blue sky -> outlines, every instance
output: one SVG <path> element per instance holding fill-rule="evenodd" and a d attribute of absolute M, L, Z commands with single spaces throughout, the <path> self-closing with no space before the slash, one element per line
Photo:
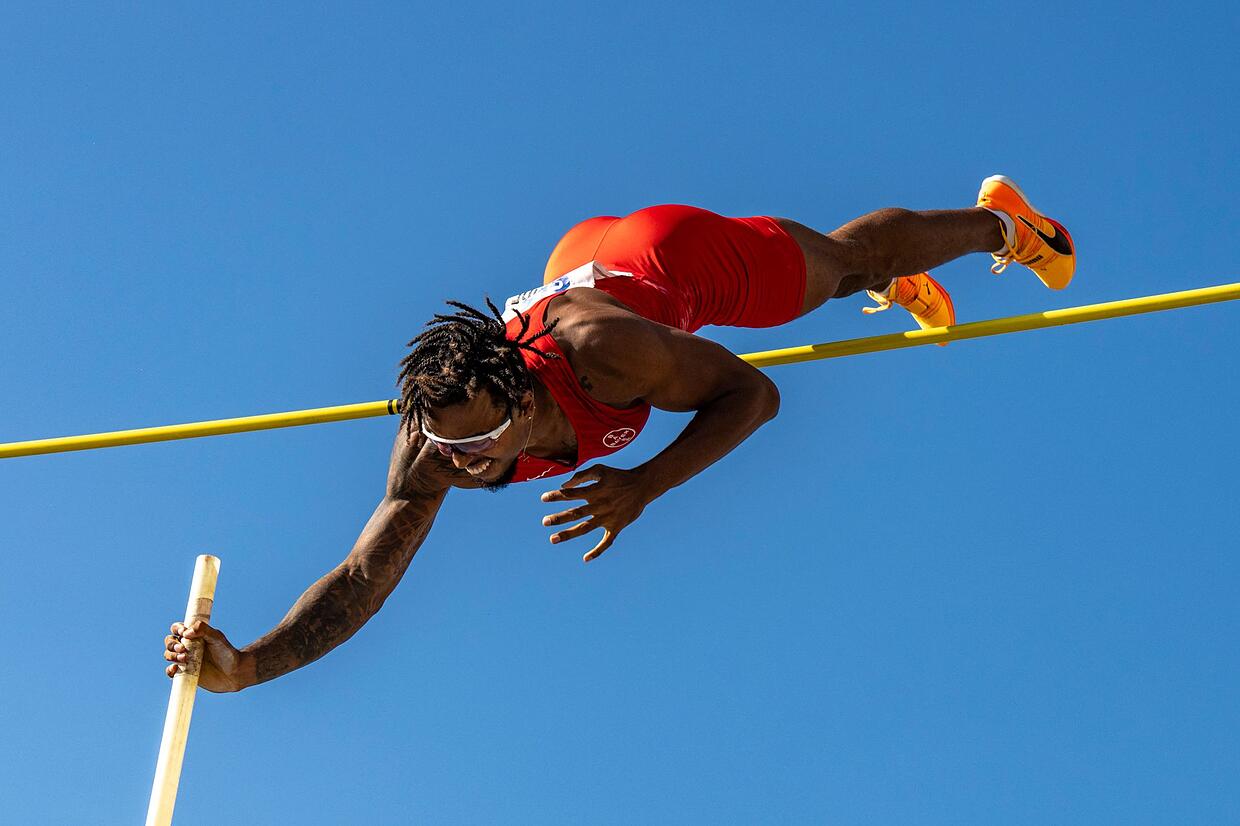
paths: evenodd
<path fill-rule="evenodd" d="M 450 496 L 431 536 L 385 609 L 354 640 L 305 670 L 234 696 L 199 695 L 179 797 L 177 823 L 1216 823 L 1240 820 L 1237 485 L 1235 342 L 1240 306 L 1225 305 L 772 370 L 783 412 L 728 458 L 652 505 L 597 564 L 581 565 L 584 542 L 548 546 L 538 484 Z M 579 219 L 677 201 L 736 215 L 779 214 L 827 231 L 870 209 L 969 207 L 983 176 L 1006 173 L 1071 229 L 1081 254 L 1076 282 L 1054 294 L 1018 267 L 995 279 L 981 255 L 939 269 L 964 321 L 1235 281 L 1238 18 L 1227 5 L 1184 3 L 1155 14 L 1131 5 L 627 4 L 620 7 L 264 4 L 78 6 L 8 3 L 0 14 L 0 257 L 3 442 L 389 398 L 404 343 L 445 299 L 503 298 L 535 284 L 558 236 Z M 395 419 L 377 420 L 0 462 L 5 573 L 0 579 L 0 791 L 6 823 L 133 823 L 144 812 L 167 696 L 160 640 L 183 606 L 195 554 L 222 557 L 216 623 L 241 645 L 270 629 L 307 585 L 342 559 L 381 496 Z M 705 330 L 738 352 L 882 333 L 910 326 L 899 312 L 863 317 L 854 297 L 779 330 Z M 663 414 L 614 463 L 633 467 L 674 437 L 686 417 Z"/>

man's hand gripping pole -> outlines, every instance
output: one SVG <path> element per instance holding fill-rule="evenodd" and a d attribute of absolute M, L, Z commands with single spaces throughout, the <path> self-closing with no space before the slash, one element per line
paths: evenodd
<path fill-rule="evenodd" d="M 171 822 L 203 654 L 203 640 L 196 639 L 183 641 L 189 655 L 181 671 L 173 677 L 170 696 L 146 820 L 146 826 L 168 826 Z M 212 608 L 220 561 L 216 556 L 200 555 L 196 561 L 186 612 L 185 624 L 189 625 L 197 620 L 209 621 Z"/>

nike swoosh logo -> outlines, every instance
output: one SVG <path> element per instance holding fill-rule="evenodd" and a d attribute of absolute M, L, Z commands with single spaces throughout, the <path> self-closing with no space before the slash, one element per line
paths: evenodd
<path fill-rule="evenodd" d="M 1049 246 L 1057 253 L 1064 256 L 1069 256 L 1073 255 L 1073 250 L 1069 242 L 1065 236 L 1057 232 L 1054 236 L 1049 236 L 1025 218 L 1018 215 L 1016 218 L 1037 234 L 1037 236 Z"/>

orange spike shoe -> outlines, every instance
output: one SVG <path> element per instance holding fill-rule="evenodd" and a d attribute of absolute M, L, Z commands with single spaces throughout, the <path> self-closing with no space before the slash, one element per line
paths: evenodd
<path fill-rule="evenodd" d="M 1075 267 L 1075 248 L 1068 231 L 1059 223 L 1037 211 L 1013 181 L 1002 175 L 994 175 L 983 180 L 976 205 L 1008 215 L 1008 222 L 1000 218 L 1005 246 L 1002 250 L 992 254 L 995 261 L 991 271 L 999 275 L 1012 261 L 1030 268 L 1049 289 L 1063 289 L 1071 282 Z"/>
<path fill-rule="evenodd" d="M 895 278 L 884 292 L 868 290 L 868 295 L 878 303 L 878 307 L 866 307 L 861 310 L 867 314 L 881 312 L 896 304 L 909 311 L 918 325 L 923 329 L 953 325 L 955 321 L 954 307 L 948 292 L 926 272 L 913 275 Z M 946 342 L 940 342 L 940 346 L 945 346 Z"/>

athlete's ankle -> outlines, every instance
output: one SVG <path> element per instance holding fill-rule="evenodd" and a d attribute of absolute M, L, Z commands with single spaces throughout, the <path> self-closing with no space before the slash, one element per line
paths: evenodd
<path fill-rule="evenodd" d="M 996 254 L 1003 254 L 1010 248 L 1009 239 L 1015 239 L 1016 230 L 1014 221 L 1006 212 L 986 207 L 980 207 L 995 216 L 999 220 L 996 228 L 999 233 L 998 245 L 982 250 Z"/>
<path fill-rule="evenodd" d="M 888 279 L 885 277 L 877 281 L 868 290 L 884 298 L 890 299 L 896 286 L 898 279 L 897 277 L 892 277 Z"/>

